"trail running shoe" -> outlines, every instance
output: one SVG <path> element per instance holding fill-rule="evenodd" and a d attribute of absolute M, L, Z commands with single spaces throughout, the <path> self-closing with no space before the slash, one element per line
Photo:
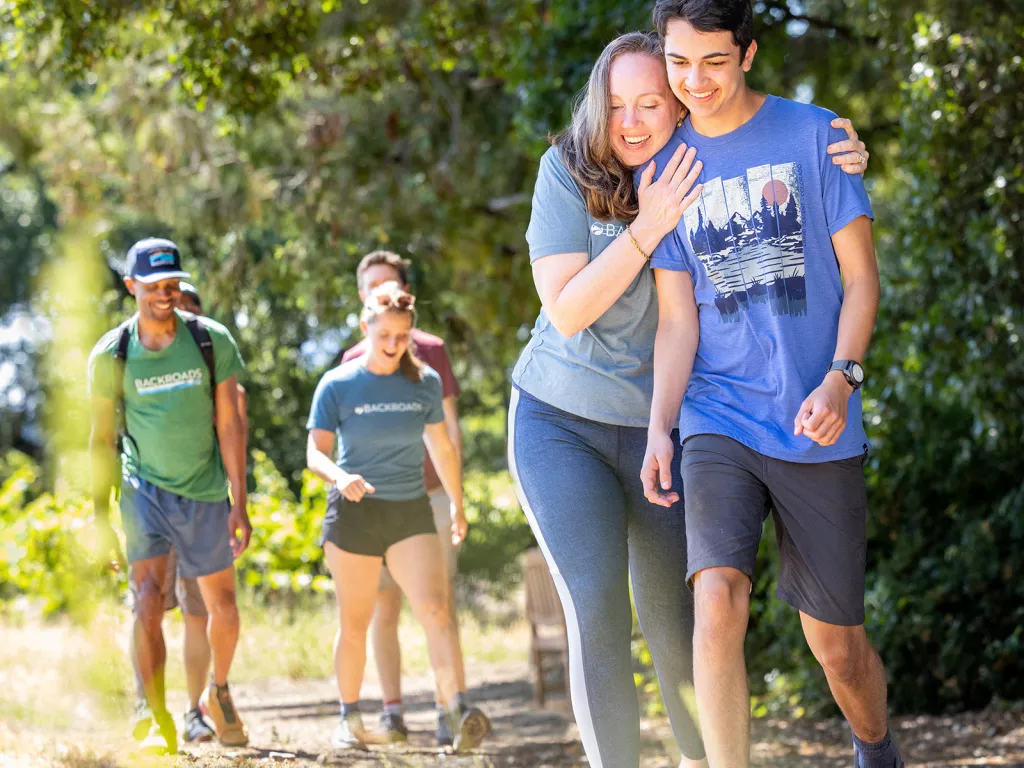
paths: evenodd
<path fill-rule="evenodd" d="M 177 733 L 173 717 L 166 712 L 160 716 L 154 715 L 149 733 L 142 741 L 140 749 L 143 753 L 154 755 L 177 755 Z"/>
<path fill-rule="evenodd" d="M 401 743 L 408 741 L 408 729 L 404 722 L 403 716 L 399 714 L 394 714 L 385 712 L 381 715 L 380 722 L 380 742 L 386 744 Z"/>
<path fill-rule="evenodd" d="M 453 748 L 456 753 L 464 752 L 474 749 L 479 746 L 492 729 L 491 722 L 481 710 L 475 707 L 470 707 L 457 716 L 458 727 L 453 743 Z"/>
<path fill-rule="evenodd" d="M 354 749 L 366 751 L 367 749 L 365 742 L 366 734 L 363 724 L 361 713 L 354 712 L 344 716 L 332 737 L 332 748 L 337 749 Z"/>
<path fill-rule="evenodd" d="M 437 728 L 435 732 L 436 743 L 440 746 L 451 746 L 454 740 L 450 721 L 457 715 L 439 712 Z"/>
<path fill-rule="evenodd" d="M 132 735 L 135 740 L 140 742 L 146 739 L 153 725 L 153 714 L 148 704 L 143 698 L 136 702 L 135 713 L 132 728 Z"/>
<path fill-rule="evenodd" d="M 228 685 L 219 686 L 211 682 L 201 695 L 200 700 L 200 709 L 212 724 L 218 740 L 223 746 L 245 746 L 248 742 L 248 735 L 247 730 L 239 718 L 229 691 Z"/>
<path fill-rule="evenodd" d="M 212 726 L 204 719 L 201 708 L 197 707 L 186 712 L 184 716 L 184 723 L 183 740 L 187 743 L 197 742 L 195 743 L 209 742 L 215 739 L 216 734 Z"/>

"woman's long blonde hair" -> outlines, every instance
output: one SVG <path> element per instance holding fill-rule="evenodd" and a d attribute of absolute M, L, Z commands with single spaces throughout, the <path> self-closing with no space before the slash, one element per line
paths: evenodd
<path fill-rule="evenodd" d="M 582 189 L 590 215 L 601 220 L 613 219 L 630 222 L 636 217 L 639 207 L 633 180 L 633 171 L 615 156 L 610 141 L 610 72 L 613 61 L 623 54 L 644 54 L 663 61 L 663 47 L 657 34 L 653 32 L 633 32 L 618 37 L 605 47 L 591 71 L 587 84 L 576 98 L 570 125 L 554 137 L 552 143 L 560 149 L 562 162 Z"/>
<path fill-rule="evenodd" d="M 369 326 L 375 318 L 387 312 L 409 315 L 410 319 L 410 328 L 415 327 L 416 321 L 415 296 L 403 290 L 397 282 L 389 281 L 374 288 L 366 298 L 360 320 Z M 400 359 L 399 369 L 408 380 L 417 383 L 423 380 L 423 364 L 413 353 L 413 343 L 410 339 L 409 345 Z"/>

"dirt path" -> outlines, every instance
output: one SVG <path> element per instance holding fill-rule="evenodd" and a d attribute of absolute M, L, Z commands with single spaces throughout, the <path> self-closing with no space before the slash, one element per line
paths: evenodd
<path fill-rule="evenodd" d="M 302 681 L 271 679 L 234 687 L 236 702 L 250 729 L 251 746 L 231 751 L 213 745 L 185 746 L 179 759 L 146 761 L 146 766 L 185 768 L 269 768 L 275 764 L 303 768 L 338 766 L 342 768 L 397 768 L 436 766 L 478 768 L 571 768 L 588 765 L 563 700 L 555 700 L 547 710 L 536 710 L 522 664 L 503 663 L 474 668 L 475 685 L 470 696 L 491 716 L 495 731 L 482 750 L 467 756 L 448 755 L 431 744 L 435 717 L 428 678 L 406 679 L 407 721 L 413 733 L 408 745 L 397 748 L 380 748 L 368 753 L 336 752 L 330 749 L 330 737 L 337 720 L 336 688 L 330 680 Z M 900 718 L 893 726 L 912 766 L 931 768 L 943 766 L 1024 766 L 1024 716 L 1020 713 L 984 713 L 947 718 Z M 0 723 L 0 768 L 50 766 L 61 768 L 135 768 L 139 763 L 124 758 L 132 746 L 119 735 L 88 730 L 88 718 L 55 733 L 43 734 L 12 722 Z M 844 767 L 851 765 L 849 738 L 842 722 L 772 721 L 755 722 L 754 765 L 779 768 Z M 643 768 L 673 768 L 670 733 L 665 721 L 645 721 Z M 377 701 L 378 692 L 370 679 L 363 690 L 368 701 Z M 370 708 L 365 716 L 368 725 L 376 723 L 378 711 Z M 180 692 L 172 698 L 172 707 L 180 712 Z"/>

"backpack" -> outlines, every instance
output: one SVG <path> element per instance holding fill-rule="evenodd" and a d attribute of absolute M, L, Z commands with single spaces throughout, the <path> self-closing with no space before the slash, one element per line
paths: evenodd
<path fill-rule="evenodd" d="M 138 318 L 134 315 L 119 326 L 118 342 L 114 352 L 115 371 L 114 384 L 115 421 L 117 433 L 117 454 L 123 455 L 124 439 L 130 440 L 138 456 L 138 445 L 127 431 L 126 414 L 124 395 L 124 376 L 132 325 Z M 198 348 L 209 372 L 210 384 L 210 394 L 214 411 L 214 428 L 216 432 L 216 382 L 214 349 L 211 334 L 196 315 L 178 310 Z"/>

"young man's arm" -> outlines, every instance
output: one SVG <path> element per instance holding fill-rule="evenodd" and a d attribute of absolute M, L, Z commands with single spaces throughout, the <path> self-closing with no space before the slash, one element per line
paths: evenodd
<path fill-rule="evenodd" d="M 458 463 L 461 469 L 463 460 L 463 439 L 459 417 L 458 405 L 456 396 L 452 395 L 443 398 L 442 404 L 444 415 L 444 422 L 446 431 L 451 442 L 455 450 Z"/>
<path fill-rule="evenodd" d="M 228 522 L 233 553 L 237 558 L 247 548 L 252 533 L 252 529 L 247 513 L 245 436 L 238 410 L 238 384 L 234 375 L 218 384 L 215 390 L 217 433 L 221 455 L 227 473 L 231 491 L 232 507 Z"/>
<path fill-rule="evenodd" d="M 659 310 L 658 325 L 654 350 L 654 391 L 648 435 L 648 444 L 641 475 L 645 495 L 650 502 L 663 506 L 670 506 L 678 500 L 678 493 L 672 490 L 672 465 L 675 447 L 670 433 L 676 428 L 680 406 L 688 384 L 699 339 L 699 322 L 693 284 L 689 272 L 655 268 Z"/>
<path fill-rule="evenodd" d="M 844 295 L 840 316 L 836 347 L 833 360 L 849 360 L 862 361 L 866 355 L 872 333 L 880 299 L 880 282 L 872 235 L 872 221 L 866 216 L 859 216 L 832 236 L 832 241 L 843 279 Z M 854 390 L 840 371 L 832 371 L 825 376 L 822 384 L 805 399 L 794 421 L 794 435 L 804 434 L 822 446 L 833 445 L 845 429 L 849 398 Z"/>
<path fill-rule="evenodd" d="M 100 556 L 105 560 L 119 565 L 123 560 L 117 538 L 109 522 L 109 503 L 111 491 L 117 481 L 118 459 L 116 452 L 115 405 L 112 399 L 94 394 L 91 399 L 91 415 L 90 450 L 92 488 L 95 522 L 102 550 Z"/>
<path fill-rule="evenodd" d="M 462 467 L 463 457 L 463 438 L 459 418 L 457 398 L 460 393 L 460 389 L 452 368 L 446 347 L 442 345 L 439 351 L 437 372 L 442 382 L 442 405 L 446 430 L 456 452 L 460 468 Z"/>

